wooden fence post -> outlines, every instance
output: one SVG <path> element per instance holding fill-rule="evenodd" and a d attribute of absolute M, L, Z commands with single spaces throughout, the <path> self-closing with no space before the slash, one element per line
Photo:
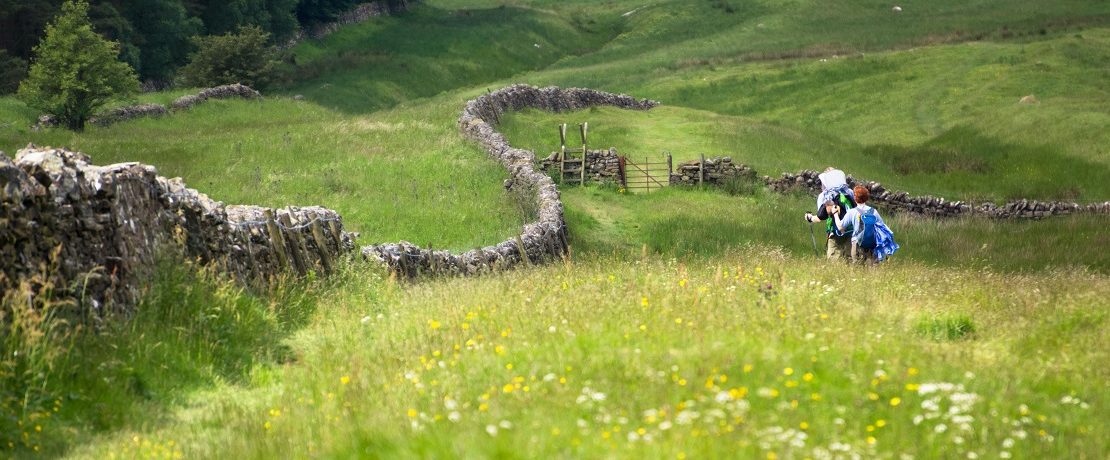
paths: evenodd
<path fill-rule="evenodd" d="M 521 260 L 525 266 L 530 268 L 532 266 L 531 261 L 528 255 L 524 244 L 520 236 L 518 234 L 515 238 L 516 244 L 520 253 Z"/>
<path fill-rule="evenodd" d="M 275 255 L 279 265 L 282 270 L 288 269 L 289 264 L 287 258 L 285 241 L 281 231 L 274 219 L 273 211 L 267 208 L 264 212 L 265 224 L 271 240 L 271 248 Z"/>
<path fill-rule="evenodd" d="M 699 186 L 702 186 L 704 181 L 705 156 L 706 155 L 702 154 L 700 156 L 699 170 L 698 181 Z"/>
<path fill-rule="evenodd" d="M 666 156 L 667 158 L 668 171 L 667 180 L 669 186 L 671 182 L 671 177 L 673 174 L 673 161 L 671 153 L 667 152 Z"/>
<path fill-rule="evenodd" d="M 310 229 L 315 241 L 317 250 L 319 254 L 321 263 L 326 273 L 332 273 L 334 264 L 332 263 L 330 251 L 318 218 L 314 216 L 312 222 L 311 220 Z"/>
<path fill-rule="evenodd" d="M 626 159 L 623 155 L 618 157 L 618 165 L 619 179 L 622 187 L 627 188 L 626 169 Z"/>
<path fill-rule="evenodd" d="M 309 268 L 309 266 L 305 258 L 307 251 L 303 239 L 299 233 L 293 229 L 294 226 L 290 217 L 290 213 L 288 213 L 279 216 L 279 221 L 289 232 L 289 236 L 291 240 L 290 249 L 295 268 L 300 275 L 306 274 Z"/>

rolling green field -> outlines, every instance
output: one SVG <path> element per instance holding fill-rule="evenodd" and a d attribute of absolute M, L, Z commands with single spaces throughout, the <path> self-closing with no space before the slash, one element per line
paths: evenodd
<path fill-rule="evenodd" d="M 5 301 L 10 326 L 0 343 L 0 457 L 147 458 L 853 458 L 1106 458 L 1107 440 L 1110 217 L 1086 215 L 1018 222 L 972 218 L 943 220 L 884 213 L 903 249 L 881 267 L 844 267 L 815 258 L 803 215 L 814 199 L 738 183 L 728 190 L 673 189 L 633 195 L 605 185 L 562 189 L 573 255 L 541 267 L 464 279 L 430 279 L 404 284 L 354 258 L 332 278 L 285 279 L 256 292 L 168 253 L 134 317 L 120 318 L 96 333 L 54 315 L 63 306 Z M 173 115 L 75 132 L 29 129 L 37 114 L 12 97 L 0 97 L 0 148 L 10 155 L 29 142 L 80 149 L 99 164 L 142 160 L 221 201 L 273 206 L 318 204 L 338 210 L 363 244 L 402 240 L 459 250 L 494 243 L 516 233 L 524 219 L 500 185 L 507 173 L 459 134 L 455 121 L 466 100 L 510 83 L 592 87 L 662 101 L 648 113 L 600 109 L 558 114 L 528 111 L 505 117 L 501 129 L 513 144 L 544 156 L 557 147 L 556 124 L 590 122 L 592 144 L 639 158 L 729 156 L 765 175 L 834 165 L 897 190 L 963 200 L 1056 199 L 1090 202 L 1110 200 L 1110 6 L 1103 2 L 941 1 L 906 5 L 899 15 L 877 1 L 606 0 L 429 0 L 409 13 L 347 27 L 323 40 L 303 43 L 263 101 L 217 101 Z M 138 95 L 138 99 L 165 103 L 190 90 Z"/>

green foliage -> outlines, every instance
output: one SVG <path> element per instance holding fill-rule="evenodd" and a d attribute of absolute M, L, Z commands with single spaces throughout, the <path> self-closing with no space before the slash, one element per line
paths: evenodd
<path fill-rule="evenodd" d="M 15 56 L 9 55 L 6 50 L 0 49 L 0 95 L 4 95 L 14 93 L 18 90 L 19 84 L 27 75 L 27 62 Z"/>
<path fill-rule="evenodd" d="M 932 316 L 920 319 L 915 326 L 914 330 L 917 334 L 931 339 L 937 341 L 966 339 L 976 332 L 975 325 L 969 316 L 965 315 L 950 315 Z"/>
<path fill-rule="evenodd" d="M 61 15 L 47 27 L 45 38 L 35 49 L 35 57 L 26 80 L 20 84 L 19 96 L 30 106 L 55 116 L 59 122 L 74 130 L 82 130 L 88 118 L 99 108 L 113 98 L 128 94 L 137 90 L 138 82 L 131 68 L 118 60 L 118 44 L 106 40 L 93 32 L 88 17 L 88 4 L 83 1 L 67 1 L 62 7 Z"/>
<path fill-rule="evenodd" d="M 310 27 L 314 25 L 334 21 L 340 13 L 342 13 L 359 3 L 359 0 L 300 0 L 297 5 L 296 10 L 297 19 L 300 23 Z"/>
<path fill-rule="evenodd" d="M 259 89 L 265 88 L 273 77 L 275 51 L 268 43 L 269 35 L 257 26 L 244 26 L 235 34 L 229 33 L 218 36 L 195 37 L 194 42 L 198 50 L 190 56 L 189 63 L 180 70 L 181 79 L 186 85 L 198 87 L 240 83 Z"/>
<path fill-rule="evenodd" d="M 0 48 L 6 49 L 10 54 L 25 60 L 30 59 L 34 46 L 41 41 L 45 25 L 57 13 L 59 2 L 55 0 L 0 0 Z"/>
<path fill-rule="evenodd" d="M 120 59 L 138 71 L 140 77 L 145 77 L 142 68 L 142 52 L 137 44 L 143 42 L 141 34 L 137 33 L 131 22 L 125 17 L 120 12 L 113 3 L 95 3 L 90 6 L 89 16 L 94 30 L 109 40 L 119 43 L 120 49 Z"/>
<path fill-rule="evenodd" d="M 141 66 L 136 67 L 143 79 L 169 82 L 172 79 L 176 70 L 188 61 L 188 53 L 191 48 L 190 38 L 200 33 L 203 25 L 199 19 L 187 16 L 186 11 L 179 0 L 126 0 L 124 4 L 132 24 L 142 38 L 141 47 Z"/>
<path fill-rule="evenodd" d="M 288 38 L 294 33 L 297 27 L 297 23 L 294 11 L 297 5 L 298 0 L 233 0 L 227 1 L 213 0 L 208 2 L 204 9 L 203 20 L 209 34 L 216 35 L 232 33 L 246 26 L 255 26 L 270 34 L 275 41 L 279 42 Z"/>

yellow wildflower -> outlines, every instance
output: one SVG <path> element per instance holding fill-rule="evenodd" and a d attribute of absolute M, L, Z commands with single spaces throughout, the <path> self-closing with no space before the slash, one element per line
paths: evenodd
<path fill-rule="evenodd" d="M 897 397 L 895 397 L 890 399 L 889 404 L 892 406 L 898 406 L 901 402 L 901 398 Z"/>
<path fill-rule="evenodd" d="M 435 330 L 440 328 L 442 324 L 438 321 L 434 320 L 428 320 L 428 324 L 431 329 Z"/>
<path fill-rule="evenodd" d="M 348 376 L 342 376 L 340 379 L 340 381 L 342 385 L 346 385 L 349 384 L 350 380 L 350 377 Z"/>

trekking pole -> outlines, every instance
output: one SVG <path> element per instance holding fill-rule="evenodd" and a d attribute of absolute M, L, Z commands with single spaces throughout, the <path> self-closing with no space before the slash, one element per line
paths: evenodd
<path fill-rule="evenodd" d="M 812 223 L 808 223 L 810 224 L 803 224 L 810 228 L 809 229 L 811 236 L 811 240 L 813 248 L 815 255 L 815 257 L 819 257 L 819 253 L 817 247 L 814 233 Z"/>

